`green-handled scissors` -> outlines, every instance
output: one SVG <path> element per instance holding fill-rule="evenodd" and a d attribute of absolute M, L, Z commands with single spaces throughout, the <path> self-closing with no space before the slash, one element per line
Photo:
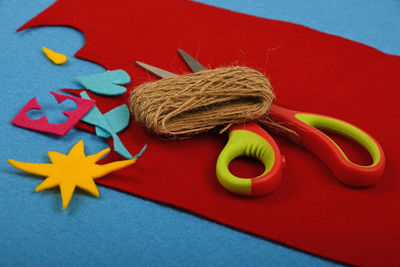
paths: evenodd
<path fill-rule="evenodd" d="M 378 181 L 383 174 L 385 166 L 385 158 L 382 148 L 374 138 L 354 125 L 338 119 L 322 115 L 289 110 L 273 104 L 270 109 L 270 116 L 275 122 L 280 123 L 284 122 L 287 127 L 295 131 L 300 137 L 299 144 L 311 152 L 327 165 L 340 181 L 345 184 L 356 187 L 363 187 L 372 185 Z M 271 192 L 279 185 L 283 168 L 285 164 L 285 158 L 281 155 L 277 145 L 272 137 L 263 129 L 253 122 L 231 126 L 229 130 L 229 141 L 219 155 L 216 166 L 217 177 L 221 185 L 231 192 L 244 195 L 263 195 Z M 364 166 L 356 164 L 350 161 L 339 146 L 319 129 L 333 131 L 352 139 L 367 149 L 371 156 L 373 161 L 371 165 Z M 257 158 L 265 165 L 264 173 L 254 178 L 246 179 L 238 177 L 230 172 L 228 167 L 231 161 L 240 156 L 245 156 Z M 141 67 L 160 78 L 174 77 L 178 75 L 141 62 L 135 62 Z M 193 72 L 196 72 L 207 69 L 183 50 L 178 50 L 184 60 Z"/>

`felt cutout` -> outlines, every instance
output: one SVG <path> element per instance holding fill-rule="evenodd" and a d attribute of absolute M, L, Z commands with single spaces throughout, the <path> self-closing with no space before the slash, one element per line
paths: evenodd
<path fill-rule="evenodd" d="M 133 158 L 132 156 L 122 143 L 114 129 L 109 124 L 106 116 L 101 113 L 99 109 L 95 106 L 92 110 L 87 113 L 81 120 L 87 123 L 96 126 L 96 135 L 99 131 L 99 136 L 106 138 L 111 137 L 113 138 L 113 142 L 114 150 L 122 156 L 129 159 Z M 121 130 L 126 127 L 127 125 L 126 116 L 126 112 L 125 112 L 121 123 L 115 122 L 116 123 L 111 123 L 117 130 Z M 90 99 L 89 95 L 85 92 L 83 90 L 80 94 L 83 99 Z M 124 109 L 119 108 L 119 109 L 113 111 L 108 117 L 112 117 L 112 115 Z M 129 121 L 129 111 L 128 113 L 128 123 Z M 123 127 L 125 123 L 126 125 L 121 129 L 121 124 Z"/>
<path fill-rule="evenodd" d="M 137 160 L 136 158 L 128 160 L 118 161 L 102 165 L 95 164 L 96 162 L 109 152 L 110 148 L 105 149 L 93 155 L 86 156 L 84 152 L 84 144 L 82 140 L 75 144 L 67 155 L 57 152 L 48 152 L 51 163 L 32 163 L 22 162 L 11 159 L 8 160 L 8 163 L 18 169 L 33 174 L 48 177 L 34 190 L 37 192 L 59 186 L 63 205 L 63 210 L 67 208 L 76 187 L 80 188 L 97 197 L 99 196 L 99 192 L 94 181 L 94 180 L 110 173 L 134 164 Z"/>
<path fill-rule="evenodd" d="M 68 121 L 68 117 L 63 114 L 64 111 L 76 110 L 77 104 L 73 101 L 68 99 L 58 104 L 53 95 L 49 94 L 37 98 L 38 102 L 42 109 L 32 109 L 27 112 L 27 115 L 33 120 L 37 120 L 44 116 L 46 117 L 49 123 L 56 124 L 60 124 Z"/>
<path fill-rule="evenodd" d="M 130 115 L 128 107 L 125 105 L 121 105 L 111 110 L 103 115 L 110 126 L 117 134 L 124 129 L 129 125 L 129 119 Z M 79 121 L 76 126 L 81 129 L 89 132 L 94 133 L 100 137 L 107 138 L 112 137 L 109 133 L 101 128 L 96 126 L 91 126 L 94 124 L 89 124 Z M 85 90 L 69 89 L 63 88 L 62 91 L 78 96 L 80 96 L 83 91 Z M 147 143 L 141 149 L 139 153 L 134 156 L 134 158 L 140 158 L 147 148 Z M 84 92 L 83 96 L 88 96 L 88 94 Z M 114 120 L 118 120 L 120 122 L 115 122 Z M 111 115 L 108 114 L 111 113 Z"/>
<path fill-rule="evenodd" d="M 67 57 L 64 54 L 58 53 L 48 48 L 44 47 L 42 47 L 42 49 L 46 56 L 54 63 L 58 65 L 62 65 L 63 64 L 67 61 Z"/>
<path fill-rule="evenodd" d="M 130 112 L 128 107 L 124 104 L 113 109 L 103 115 L 105 120 L 110 128 L 113 132 L 118 133 L 127 127 L 129 123 L 130 116 Z M 111 135 L 106 131 L 102 130 L 102 128 L 96 127 L 96 135 L 103 138 L 109 138 Z"/>
<path fill-rule="evenodd" d="M 400 214 L 397 207 L 400 202 L 399 163 L 400 127 L 398 120 L 400 113 L 400 96 L 397 92 L 400 84 L 400 57 L 385 54 L 373 48 L 338 37 L 326 34 L 298 25 L 240 14 L 186 0 L 170 0 L 166 6 L 163 0 L 118 1 L 104 0 L 100 6 L 97 1 L 60 0 L 21 28 L 48 25 L 67 25 L 80 30 L 86 36 L 86 44 L 75 56 L 99 64 L 108 69 L 122 68 L 135 77 L 135 86 L 152 79 L 147 73 L 133 64 L 137 59 L 176 73 L 190 72 L 176 52 L 179 47 L 193 55 L 205 66 L 211 68 L 236 65 L 246 65 L 266 74 L 274 88 L 278 104 L 291 109 L 324 114 L 351 122 L 374 136 L 383 147 L 387 160 L 385 174 L 377 184 L 369 188 L 358 190 L 339 184 L 333 174 L 314 156 L 289 141 L 277 139 L 278 146 L 287 160 L 280 187 L 268 196 L 256 198 L 241 198 L 228 193 L 218 183 L 215 171 L 216 161 L 227 140 L 227 136 L 210 133 L 184 140 L 166 140 L 150 133 L 133 121 L 119 136 L 129 151 L 138 150 L 145 142 L 152 148 L 145 153 L 146 160 L 138 161 L 137 168 L 127 168 L 98 180 L 99 183 L 139 196 L 178 207 L 225 225 L 330 259 L 354 265 L 397 265 L 400 248 Z M 111 99 L 94 95 L 96 106 L 102 110 L 110 110 L 126 102 L 129 96 L 125 94 Z M 252 166 L 239 161 L 232 165 L 234 175 L 245 177 L 258 175 Z M 359 154 L 359 149 L 351 146 L 344 152 L 350 157 Z M 120 157 L 112 153 L 105 161 Z M 134 85 L 129 84 L 127 90 L 134 90 Z"/>
<path fill-rule="evenodd" d="M 103 95 L 120 95 L 126 93 L 126 88 L 119 85 L 124 85 L 130 83 L 130 76 L 123 70 L 115 70 L 111 71 L 107 71 L 104 73 L 87 76 L 77 77 L 76 80 L 83 86 L 87 89 L 95 93 Z"/>
<path fill-rule="evenodd" d="M 41 109 L 41 107 L 38 103 L 36 97 L 32 98 L 20 111 L 12 121 L 14 125 L 32 130 L 40 131 L 54 134 L 63 136 L 95 105 L 95 101 L 90 99 L 84 99 L 72 96 L 64 95 L 53 92 L 49 92 L 54 96 L 56 100 L 59 104 L 68 99 L 74 101 L 77 105 L 77 109 L 70 111 L 64 111 L 63 113 L 68 117 L 68 121 L 60 124 L 55 124 L 49 123 L 46 117 L 44 116 L 37 120 L 33 120 L 28 116 L 27 112 L 33 109 Z"/>

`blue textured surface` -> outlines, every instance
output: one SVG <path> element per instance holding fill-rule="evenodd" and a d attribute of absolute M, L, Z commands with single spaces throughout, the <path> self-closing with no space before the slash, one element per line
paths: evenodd
<path fill-rule="evenodd" d="M 263 1 L 257 0 L 200 0 L 200 2 L 239 12 L 261 17 L 291 22 L 303 25 L 324 32 L 347 38 L 376 48 L 386 53 L 400 55 L 400 1 L 396 0 L 351 0 L 353 1 L 339 0 L 324 1 L 316 0 L 267 0 Z"/>
<path fill-rule="evenodd" d="M 0 112 L 0 145 L 2 149 L 0 155 L 0 266 L 65 266 L 69 265 L 80 266 L 104 265 L 171 266 L 181 265 L 230 266 L 252 265 L 259 266 L 292 266 L 335 265 L 330 262 L 245 234 L 183 212 L 103 187 L 99 187 L 100 198 L 96 199 L 80 191 L 74 195 L 67 210 L 62 211 L 60 194 L 57 189 L 35 193 L 34 189 L 42 180 L 14 169 L 6 163 L 11 158 L 22 161 L 47 162 L 47 151 L 51 150 L 66 153 L 79 140 L 84 139 L 87 155 L 108 147 L 102 138 L 75 130 L 61 138 L 13 127 L 10 122 L 24 104 L 34 96 L 38 96 L 39 104 L 52 112 L 29 114 L 36 118 L 41 115 L 50 116 L 50 121 L 59 122 L 63 120 L 62 110 L 47 92 L 61 88 L 79 88 L 74 78 L 104 71 L 101 67 L 74 58 L 73 54 L 83 46 L 85 36 L 69 28 L 51 27 L 27 30 L 21 33 L 14 32 L 17 28 L 51 4 L 52 0 L 20 1 L 0 1 L 0 37 L 0 91 L 3 108 Z M 400 8 L 397 0 L 367 1 L 345 1 L 273 0 L 267 1 L 231 0 L 227 1 L 203 0 L 203 2 L 254 15 L 295 22 L 323 31 L 340 35 L 375 47 L 389 53 L 400 54 Z M 57 66 L 50 63 L 41 50 L 42 45 L 68 55 L 68 61 L 65 65 Z M 67 103 L 63 108 L 71 108 Z"/>

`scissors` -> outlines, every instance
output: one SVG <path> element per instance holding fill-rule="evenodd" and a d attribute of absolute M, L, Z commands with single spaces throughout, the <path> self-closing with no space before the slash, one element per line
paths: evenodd
<path fill-rule="evenodd" d="M 269 115 L 274 122 L 281 123 L 298 134 L 300 139 L 297 143 L 314 154 L 329 168 L 342 183 L 354 187 L 364 187 L 374 185 L 383 174 L 385 166 L 385 156 L 381 146 L 372 136 L 359 128 L 347 122 L 328 116 L 291 110 L 272 104 Z M 234 125 L 229 128 L 229 140 L 219 155 L 216 165 L 216 172 L 218 180 L 224 188 L 236 194 L 256 196 L 270 193 L 279 185 L 282 174 L 282 170 L 285 165 L 285 157 L 281 154 L 275 141 L 266 131 L 254 122 L 248 122 Z M 368 151 L 372 159 L 372 164 L 364 166 L 351 162 L 340 147 L 330 138 L 319 129 L 332 131 L 340 134 L 357 142 Z M 265 170 L 261 175 L 247 179 L 237 177 L 230 172 L 228 167 L 231 161 L 240 156 L 254 157 L 264 164 Z M 152 74 L 160 78 L 174 77 L 178 75 L 141 62 L 135 61 L 138 65 Z M 204 66 L 183 50 L 179 49 L 178 51 L 186 63 L 193 72 L 205 70 Z"/>

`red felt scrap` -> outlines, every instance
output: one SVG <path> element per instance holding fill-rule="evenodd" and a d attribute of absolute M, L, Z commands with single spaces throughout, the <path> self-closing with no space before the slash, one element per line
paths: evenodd
<path fill-rule="evenodd" d="M 324 114 L 350 122 L 368 132 L 380 142 L 386 154 L 387 168 L 382 180 L 372 187 L 363 189 L 354 189 L 341 184 L 317 158 L 289 141 L 278 139 L 278 144 L 287 161 L 281 184 L 276 191 L 265 197 L 250 198 L 240 197 L 227 192 L 216 182 L 215 163 L 219 153 L 227 140 L 227 136 L 211 133 L 184 140 L 167 140 L 149 133 L 132 119 L 129 128 L 118 135 L 131 153 L 135 154 L 147 143 L 149 147 L 133 168 L 124 169 L 97 181 L 99 183 L 143 197 L 177 206 L 223 224 L 337 261 L 360 265 L 393 265 L 399 263 L 400 241 L 400 192 L 399 149 L 400 58 L 352 41 L 319 32 L 299 25 L 249 16 L 185 0 L 153 1 L 142 0 L 96 1 L 60 0 L 21 28 L 49 25 L 66 25 L 82 31 L 86 37 L 86 44 L 75 56 L 100 64 L 108 69 L 125 69 L 134 79 L 127 90 L 153 78 L 135 65 L 136 59 L 177 73 L 190 72 L 176 52 L 179 47 L 193 55 L 206 66 L 211 68 L 235 64 L 252 67 L 266 74 L 275 89 L 278 104 L 291 109 Z M 92 95 L 102 113 L 128 101 L 128 93 L 119 97 L 108 98 Z M 251 175 L 251 164 L 238 163 L 234 171 Z M 357 148 L 347 146 L 346 153 L 357 154 Z M 111 161 L 120 157 L 115 154 L 106 159 Z"/>

